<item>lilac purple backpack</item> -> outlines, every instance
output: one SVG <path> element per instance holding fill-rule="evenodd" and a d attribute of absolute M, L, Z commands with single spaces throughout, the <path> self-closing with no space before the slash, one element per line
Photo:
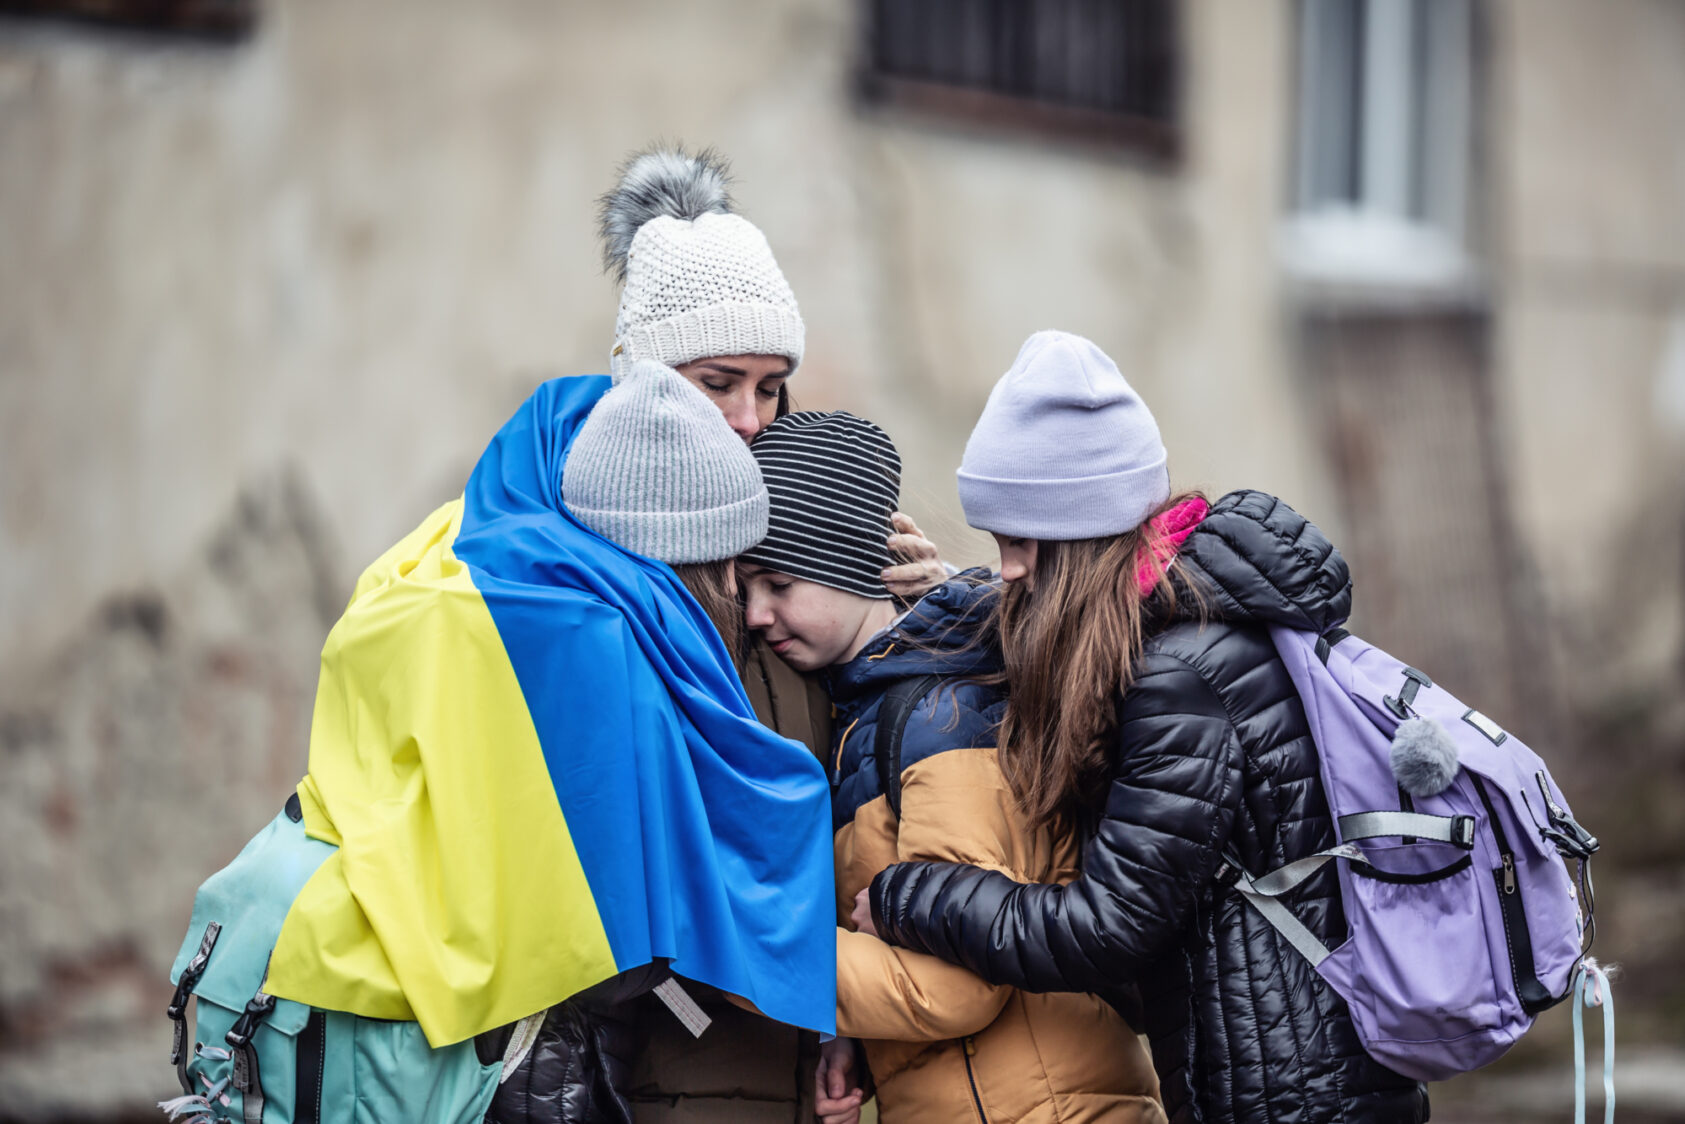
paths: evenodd
<path fill-rule="evenodd" d="M 1577 1029 L 1580 1004 L 1605 1006 L 1606 1111 L 1614 1108 L 1608 1068 L 1612 1011 L 1606 977 L 1585 956 L 1593 931 L 1593 898 L 1587 864 L 1599 843 L 1575 822 L 1564 796 L 1541 759 L 1512 734 L 1385 652 L 1339 629 L 1325 636 L 1279 628 L 1271 636 L 1298 690 L 1318 749 L 1321 773 L 1337 832 L 1338 845 L 1254 878 L 1231 858 L 1222 874 L 1347 1002 L 1364 1048 L 1388 1068 L 1423 1081 L 1442 1080 L 1496 1060 L 1528 1029 L 1539 1013 L 1575 994 Z M 1334 860 L 1350 937 L 1329 949 L 1295 918 L 1283 896 Z"/>

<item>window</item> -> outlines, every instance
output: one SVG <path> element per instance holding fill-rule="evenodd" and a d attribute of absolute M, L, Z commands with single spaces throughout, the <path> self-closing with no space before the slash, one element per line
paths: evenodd
<path fill-rule="evenodd" d="M 1297 47 L 1297 139 L 1291 209 L 1282 243 L 1288 270 L 1306 280 L 1444 291 L 1466 288 L 1472 279 L 1469 234 L 1473 14 L 1472 0 L 1299 0 Z"/>
<path fill-rule="evenodd" d="M 874 0 L 869 4 L 865 93 L 869 99 L 995 126 L 1116 143 L 1162 157 L 1174 154 L 1176 74 L 1174 3 L 1170 0 Z"/>
<path fill-rule="evenodd" d="M 0 0 L 0 14 L 64 18 L 210 39 L 238 39 L 252 31 L 256 18 L 257 0 Z"/>

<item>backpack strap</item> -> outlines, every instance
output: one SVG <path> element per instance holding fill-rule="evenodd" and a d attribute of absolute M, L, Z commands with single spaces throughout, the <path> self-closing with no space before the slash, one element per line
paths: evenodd
<path fill-rule="evenodd" d="M 276 1000 L 265 991 L 268 969 L 266 964 L 263 982 L 224 1038 L 233 1049 L 233 1084 L 242 1094 L 242 1124 L 261 1124 L 265 1105 L 265 1097 L 259 1071 L 257 1048 L 252 1040 L 260 1026 L 274 1009 Z"/>
<path fill-rule="evenodd" d="M 1408 884 L 1428 884 L 1461 872 L 1472 864 L 1467 855 L 1444 867 L 1420 874 L 1395 874 L 1377 870 L 1353 842 L 1347 841 L 1284 865 L 1254 879 L 1234 855 L 1225 853 L 1216 872 L 1219 884 L 1233 888 L 1315 967 L 1332 952 L 1279 900 L 1317 873 L 1324 865 L 1336 859 L 1346 859 L 1354 873 L 1385 882 Z M 1472 816 L 1436 817 L 1413 813 L 1377 812 L 1341 817 L 1341 833 L 1349 839 L 1400 835 L 1411 830 L 1422 836 L 1472 849 Z M 1367 818 L 1369 831 L 1347 835 L 1347 820 L 1355 827 Z M 1445 821 L 1437 825 L 1427 821 Z"/>
<path fill-rule="evenodd" d="M 1603 1007 L 1604 1086 L 1605 1124 L 1613 1124 L 1616 1099 L 1614 1084 L 1614 1018 L 1611 986 L 1608 976 L 1595 961 L 1586 958 L 1576 969 L 1572 977 L 1575 1078 L 1575 1124 L 1585 1124 L 1586 1115 L 1585 1060 L 1585 1044 L 1581 1008 Z"/>
<path fill-rule="evenodd" d="M 175 992 L 166 1012 L 173 1024 L 173 1034 L 171 1062 L 175 1065 L 184 1094 L 190 1095 L 195 1092 L 187 1072 L 186 1019 L 187 1003 L 203 974 L 221 931 L 221 924 L 212 920 L 207 925 L 196 953 L 181 972 Z"/>
<path fill-rule="evenodd" d="M 524 1017 L 511 1027 L 512 1032 L 501 1057 L 500 1085 L 506 1083 L 528 1058 L 538 1038 L 549 1009 Z"/>
<path fill-rule="evenodd" d="M 1401 837 L 1453 844 L 1465 850 L 1472 850 L 1474 844 L 1475 818 L 1470 815 L 1441 816 L 1409 811 L 1384 810 L 1349 814 L 1338 818 L 1340 838 L 1346 842 L 1371 838 Z"/>
<path fill-rule="evenodd" d="M 898 680 L 888 688 L 880 704 L 874 742 L 874 754 L 880 786 L 893 815 L 899 820 L 901 805 L 901 750 L 905 726 L 915 707 L 927 694 L 942 682 L 942 676 L 931 674 Z"/>
<path fill-rule="evenodd" d="M 1218 882 L 1231 886 L 1315 968 L 1332 953 L 1276 896 L 1303 881 L 1332 856 L 1320 853 L 1284 867 L 1261 880 L 1254 881 L 1235 857 L 1224 855 L 1218 870 Z M 1296 866 L 1288 886 L 1260 888 L 1259 883 L 1286 874 Z"/>
<path fill-rule="evenodd" d="M 1337 627 L 1318 637 L 1315 646 L 1316 655 L 1321 662 L 1326 665 L 1330 656 L 1332 648 L 1351 636 L 1350 632 L 1343 628 Z"/>

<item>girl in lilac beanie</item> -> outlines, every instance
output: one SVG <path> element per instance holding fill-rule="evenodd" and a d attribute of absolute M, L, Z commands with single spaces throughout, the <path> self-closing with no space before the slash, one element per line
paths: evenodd
<path fill-rule="evenodd" d="M 990 983 L 1033 992 L 1090 992 L 1126 1005 L 1136 985 L 1168 1118 L 1303 1124 L 1426 1121 L 1426 1090 L 1365 1053 L 1347 1005 L 1296 946 L 1280 938 L 1218 875 L 1229 861 L 1256 875 L 1322 853 L 1338 842 L 1305 709 L 1270 636 L 1273 627 L 1333 634 L 1351 611 L 1351 583 L 1345 563 L 1320 531 L 1276 498 L 1254 491 L 1233 492 L 1210 505 L 1197 494 L 1172 495 L 1158 425 L 1114 363 L 1093 343 L 1065 332 L 1033 335 L 992 393 L 965 451 L 958 487 L 969 522 L 998 538 L 1004 583 L 994 620 L 1009 694 L 997 737 L 1001 767 L 1022 810 L 1037 823 L 1078 831 L 1084 841 L 1081 876 L 1062 885 L 1021 883 L 998 871 L 946 861 L 890 864 L 861 894 L 853 917 L 861 930 L 963 966 Z M 1315 943 L 1332 949 L 1348 938 L 1338 879 L 1326 867 L 1280 900 Z"/>
<path fill-rule="evenodd" d="M 1068 540 L 1120 534 L 1137 528 L 1169 495 L 1167 456 L 1153 415 L 1110 358 L 1090 340 L 1066 332 L 1042 331 L 1027 339 L 1013 364 L 996 385 L 967 444 L 958 477 L 961 501 L 970 525 L 1007 537 Z"/>

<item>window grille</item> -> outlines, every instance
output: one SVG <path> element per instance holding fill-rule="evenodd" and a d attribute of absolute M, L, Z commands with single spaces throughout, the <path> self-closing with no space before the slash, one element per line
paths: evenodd
<path fill-rule="evenodd" d="M 0 14 L 59 18 L 210 39 L 238 39 L 250 33 L 256 24 L 258 0 L 0 0 Z"/>
<path fill-rule="evenodd" d="M 868 6 L 866 94 L 871 99 L 995 126 L 1119 143 L 1164 157 L 1175 153 L 1177 92 L 1176 15 L 1174 0 L 873 0 Z"/>

